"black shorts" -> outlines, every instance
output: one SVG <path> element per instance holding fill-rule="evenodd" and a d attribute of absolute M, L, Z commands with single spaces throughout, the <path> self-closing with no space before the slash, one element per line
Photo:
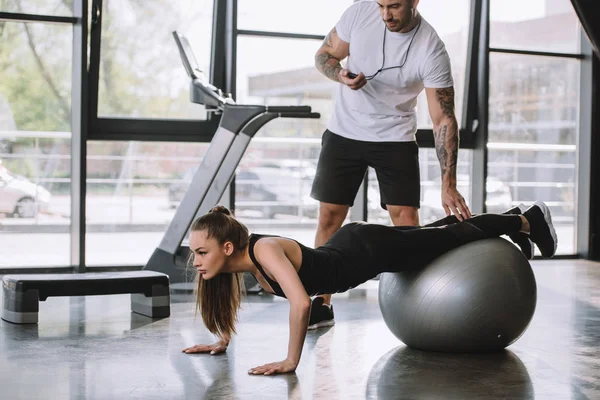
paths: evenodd
<path fill-rule="evenodd" d="M 418 155 L 418 146 L 416 142 L 365 142 L 345 138 L 326 130 L 322 138 L 322 147 L 318 162 L 317 169 L 311 192 L 311 197 L 319 201 L 328 203 L 352 206 L 359 187 L 366 173 L 369 166 L 375 169 L 379 185 L 381 205 L 384 209 L 388 205 L 410 206 L 420 208 L 420 175 Z"/>

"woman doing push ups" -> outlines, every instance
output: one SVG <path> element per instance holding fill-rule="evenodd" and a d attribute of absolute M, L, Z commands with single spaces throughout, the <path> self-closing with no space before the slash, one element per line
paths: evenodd
<path fill-rule="evenodd" d="M 557 241 L 548 207 L 539 201 L 525 211 L 515 208 L 504 214 L 482 214 L 458 223 L 453 215 L 424 227 L 397 227 L 355 222 L 343 226 L 324 245 L 314 249 L 305 246 L 292 239 L 270 235 L 250 234 L 245 226 L 232 216 L 226 208 L 218 206 L 192 223 L 189 243 L 193 256 L 193 265 L 198 273 L 198 295 L 197 304 L 204 322 L 209 331 L 218 337 L 217 342 L 209 345 L 195 345 L 182 351 L 186 353 L 204 353 L 217 354 L 225 351 L 235 330 L 235 324 L 242 297 L 243 272 L 252 274 L 264 290 L 275 295 L 287 298 L 290 304 L 289 325 L 289 341 L 287 355 L 283 360 L 251 368 L 248 373 L 269 375 L 294 371 L 299 363 L 309 320 L 311 296 L 344 292 L 361 284 L 384 272 L 396 272 L 423 268 L 440 255 L 467 243 L 508 234 L 527 253 L 532 242 L 537 246 L 543 257 L 550 258 L 556 253 Z"/>

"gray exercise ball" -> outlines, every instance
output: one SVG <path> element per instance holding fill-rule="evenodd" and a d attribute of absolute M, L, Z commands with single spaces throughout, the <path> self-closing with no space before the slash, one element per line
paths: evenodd
<path fill-rule="evenodd" d="M 528 261 L 515 246 L 503 239 L 493 238 L 469 243 L 446 253 L 432 261 L 426 268 L 416 271 L 381 274 L 379 285 L 379 303 L 384 321 L 393 334 L 409 347 L 425 350 L 447 352 L 472 352 L 491 351 L 503 349 L 517 340 L 529 325 L 535 311 L 537 289 L 534 274 Z"/>

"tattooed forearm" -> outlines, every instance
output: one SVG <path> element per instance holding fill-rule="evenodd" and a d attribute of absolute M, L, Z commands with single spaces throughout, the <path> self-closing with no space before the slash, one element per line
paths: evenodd
<path fill-rule="evenodd" d="M 458 149 L 458 132 L 455 124 L 444 124 L 435 129 L 434 132 L 436 151 L 440 164 L 442 177 L 442 181 L 445 186 L 455 187 L 456 183 L 456 173 Z"/>
<path fill-rule="evenodd" d="M 330 55 L 326 53 L 321 53 L 316 56 L 316 65 L 318 70 L 328 78 L 337 82 L 339 82 L 338 76 L 339 72 L 342 68 L 339 60 Z"/>
<path fill-rule="evenodd" d="M 454 110 L 454 88 L 445 88 L 441 89 L 436 89 L 436 98 L 441 112 L 437 116 L 433 129 L 436 151 L 440 163 L 442 178 L 442 183 L 444 187 L 456 187 L 456 178 L 457 160 L 459 144 L 459 132 Z"/>
<path fill-rule="evenodd" d="M 334 28 L 326 37 L 321 47 L 315 57 L 315 64 L 318 70 L 325 76 L 334 81 L 339 82 L 338 72 L 343 68 L 340 63 L 340 60 L 331 55 L 328 50 L 332 49 L 333 45 L 333 36 L 337 35 L 336 29 Z"/>
<path fill-rule="evenodd" d="M 454 103 L 454 99 L 455 95 L 453 87 L 446 88 L 436 89 L 436 98 L 439 104 L 444 116 L 447 117 L 455 118 Z"/>

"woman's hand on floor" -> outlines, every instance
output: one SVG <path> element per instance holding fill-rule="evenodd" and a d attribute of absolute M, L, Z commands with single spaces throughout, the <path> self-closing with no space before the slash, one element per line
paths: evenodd
<path fill-rule="evenodd" d="M 282 361 L 263 365 L 262 366 L 254 367 L 247 372 L 252 375 L 271 375 L 278 374 L 287 373 L 295 371 L 297 364 L 292 361 L 286 359 Z"/>
<path fill-rule="evenodd" d="M 227 346 L 221 342 L 217 342 L 215 343 L 206 345 L 202 344 L 199 344 L 182 350 L 182 352 L 189 354 L 198 353 L 209 353 L 212 355 L 223 353 L 227 350 Z"/>

